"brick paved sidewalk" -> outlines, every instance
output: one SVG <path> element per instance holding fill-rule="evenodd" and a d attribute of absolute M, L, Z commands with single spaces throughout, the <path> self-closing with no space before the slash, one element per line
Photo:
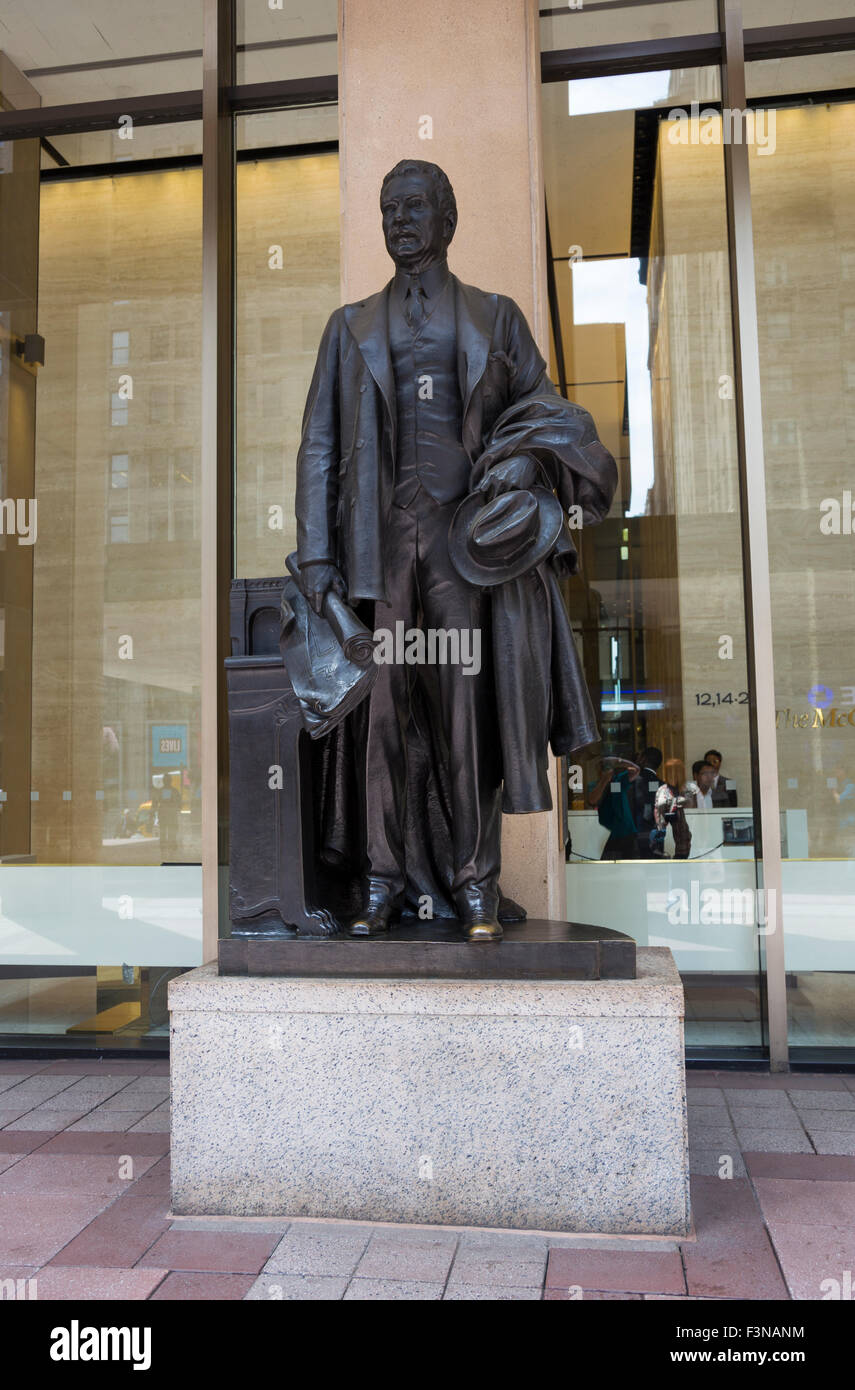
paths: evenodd
<path fill-rule="evenodd" d="M 329 1299 L 494 1300 L 633 1299 L 822 1299 L 838 1287 L 851 1298 L 855 1255 L 855 1076 L 689 1072 L 689 1127 L 696 1240 L 679 1242 L 297 1220 L 170 1219 L 168 1180 L 168 1066 L 167 1062 L 0 1062 L 0 1294 L 25 1293 L 35 1278 L 38 1299 Z"/>

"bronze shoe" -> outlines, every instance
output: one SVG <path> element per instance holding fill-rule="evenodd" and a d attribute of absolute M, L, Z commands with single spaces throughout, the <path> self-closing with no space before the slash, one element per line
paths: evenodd
<path fill-rule="evenodd" d="M 467 940 L 471 941 L 492 940 L 500 940 L 503 936 L 503 928 L 496 919 L 486 919 L 478 921 L 467 922 L 464 926 L 464 930 Z"/>
<path fill-rule="evenodd" d="M 494 885 L 486 884 L 462 889 L 456 896 L 455 900 L 459 921 L 467 941 L 498 940 L 503 937 L 503 929 L 498 919 L 499 895 Z"/>
<path fill-rule="evenodd" d="M 498 921 L 503 925 L 523 923 L 527 920 L 526 910 L 516 901 L 505 896 L 500 891 L 497 915 Z"/>
<path fill-rule="evenodd" d="M 356 937 L 373 937 L 390 931 L 392 917 L 399 905 L 395 895 L 385 883 L 376 882 L 369 882 L 366 897 L 366 904 L 364 909 L 351 923 L 348 929 L 348 935 Z"/>
<path fill-rule="evenodd" d="M 352 921 L 348 929 L 348 935 L 356 937 L 369 937 L 378 935 L 389 931 L 391 925 L 390 920 L 392 912 L 391 904 L 378 904 L 368 908 Z"/>

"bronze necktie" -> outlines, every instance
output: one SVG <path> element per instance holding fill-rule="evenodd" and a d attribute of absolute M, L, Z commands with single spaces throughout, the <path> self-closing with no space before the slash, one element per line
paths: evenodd
<path fill-rule="evenodd" d="M 418 330 L 425 320 L 424 291 L 418 278 L 413 278 L 410 283 L 410 287 L 405 302 L 405 315 L 408 325 L 414 332 Z"/>

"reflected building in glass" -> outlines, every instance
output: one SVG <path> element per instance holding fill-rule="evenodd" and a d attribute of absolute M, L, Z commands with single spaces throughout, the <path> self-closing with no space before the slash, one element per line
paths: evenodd
<path fill-rule="evenodd" d="M 401 64 L 413 67 L 413 111 L 386 112 L 351 2 L 274 6 L 227 0 L 116 1 L 108 18 L 85 0 L 50 6 L 41 30 L 0 0 L 0 613 L 0 1046 L 164 1050 L 167 979 L 214 956 L 226 876 L 228 759 L 216 712 L 231 579 L 278 577 L 294 544 L 294 470 L 303 410 L 323 326 L 338 303 L 366 292 L 383 252 L 358 236 L 384 171 L 405 153 L 448 165 L 462 210 L 451 268 L 524 303 L 558 389 L 590 411 L 620 473 L 610 517 L 577 540 L 582 563 L 565 594 L 603 740 L 552 774 L 567 794 L 538 844 L 538 874 L 571 919 L 619 929 L 673 950 L 686 984 L 689 1057 L 819 1065 L 852 1063 L 855 957 L 855 719 L 852 417 L 855 380 L 855 59 L 843 1 L 823 0 L 802 23 L 783 24 L 772 0 L 742 0 L 743 47 L 727 60 L 714 0 L 526 8 L 530 45 L 514 46 L 481 0 L 461 11 L 461 41 L 531 86 L 528 115 L 465 139 L 442 73 L 424 81 L 417 50 L 402 31 Z M 609 831 L 589 794 L 608 755 L 638 762 L 637 856 L 602 858 Z M 523 146 L 535 152 L 522 194 L 536 252 L 522 271 L 474 190 L 485 169 L 518 200 Z M 743 75 L 758 141 L 737 152 L 722 140 L 723 95 Z M 348 146 L 348 109 L 337 100 L 355 71 L 373 93 L 372 139 Z M 525 874 L 519 827 L 506 829 L 508 875 Z M 217 372 L 205 374 L 214 320 Z"/>

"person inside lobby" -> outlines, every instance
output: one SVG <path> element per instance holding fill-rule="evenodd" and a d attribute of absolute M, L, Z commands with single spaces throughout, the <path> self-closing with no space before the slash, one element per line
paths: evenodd
<path fill-rule="evenodd" d="M 735 807 L 737 803 L 737 791 L 734 783 L 726 777 L 722 770 L 722 753 L 715 749 L 710 749 L 704 754 L 703 761 L 712 765 L 714 772 L 714 777 L 711 790 L 713 807 Z"/>
<path fill-rule="evenodd" d="M 687 859 L 690 853 L 692 837 L 685 814 L 685 806 L 692 801 L 686 787 L 685 765 L 681 760 L 672 758 L 666 761 L 663 768 L 664 780 L 656 795 L 654 807 L 655 830 L 651 835 L 651 853 L 653 857 L 664 857 L 664 843 L 667 826 L 671 826 L 674 839 L 674 859 Z"/>
<path fill-rule="evenodd" d="M 686 783 L 684 791 L 688 806 L 693 809 L 704 810 L 713 810 L 715 804 L 713 798 L 712 790 L 715 777 L 715 770 L 712 764 L 702 759 L 695 762 L 692 767 L 692 780 Z"/>
<path fill-rule="evenodd" d="M 599 764 L 599 779 L 589 784 L 587 797 L 588 805 L 597 810 L 600 824 L 610 833 L 601 854 L 601 860 L 639 858 L 637 831 L 630 798 L 629 788 L 640 775 L 641 770 L 637 764 L 625 759 L 614 757 L 604 757 Z"/>
<path fill-rule="evenodd" d="M 629 792 L 630 800 L 637 831 L 638 855 L 642 858 L 651 858 L 651 849 L 650 838 L 655 826 L 654 815 L 655 798 L 661 783 L 658 773 L 662 763 L 663 755 L 660 749 L 654 746 L 648 746 L 641 751 L 636 760 L 640 770 L 640 775 L 632 781 Z"/>

